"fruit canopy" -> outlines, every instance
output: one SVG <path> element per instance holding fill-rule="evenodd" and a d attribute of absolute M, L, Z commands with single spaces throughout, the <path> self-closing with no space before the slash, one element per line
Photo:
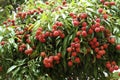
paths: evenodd
<path fill-rule="evenodd" d="M 44 79 L 53 80 L 85 80 L 89 79 L 102 80 L 112 79 L 110 78 L 118 79 L 120 73 L 117 72 L 113 75 L 113 71 L 119 69 L 120 61 L 120 18 L 119 20 L 120 12 L 120 1 L 118 0 L 113 1 L 109 0 L 103 1 L 105 0 L 77 0 L 79 1 L 71 0 L 66 1 L 58 0 L 52 0 L 44 2 L 37 0 L 28 0 L 30 1 L 25 1 L 22 5 L 16 8 L 16 12 L 12 13 L 10 17 L 4 21 L 2 26 L 0 26 L 0 69 L 1 79 L 24 80 L 46 80 Z"/>

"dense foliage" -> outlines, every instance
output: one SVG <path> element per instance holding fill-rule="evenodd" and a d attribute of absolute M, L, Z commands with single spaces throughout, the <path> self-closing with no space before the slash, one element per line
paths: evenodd
<path fill-rule="evenodd" d="M 115 75 L 112 75 L 114 70 L 118 70 L 120 63 L 120 17 L 119 19 L 120 13 L 120 0 L 113 1 L 109 0 L 77 0 L 79 1 L 71 0 L 66 1 L 58 0 L 51 0 L 45 3 L 39 0 L 29 0 L 20 6 L 16 8 L 16 13 L 12 14 L 8 19 L 4 21 L 2 26 L 0 26 L 0 78 L 6 80 L 10 79 L 15 80 L 35 80 L 39 79 L 45 80 L 45 78 L 49 80 L 73 80 L 77 79 L 82 80 L 92 79 L 99 80 L 110 80 L 112 77 L 117 79 L 120 75 L 120 73 L 115 73 Z M 105 72 L 107 75 L 106 77 Z"/>
<path fill-rule="evenodd" d="M 16 8 L 20 5 L 26 1 L 24 0 L 0 0 L 0 25 L 2 25 L 2 22 L 7 18 L 14 12 L 16 12 Z"/>

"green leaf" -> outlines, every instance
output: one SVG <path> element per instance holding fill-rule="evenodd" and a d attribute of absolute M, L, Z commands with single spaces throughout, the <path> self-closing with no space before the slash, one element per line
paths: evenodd
<path fill-rule="evenodd" d="M 114 72 L 112 76 L 113 79 L 118 79 L 119 77 L 118 73 L 119 75 L 119 72 Z"/>
<path fill-rule="evenodd" d="M 14 38 L 10 38 L 9 40 L 8 38 L 9 43 L 14 43 Z"/>
<path fill-rule="evenodd" d="M 33 29 L 32 29 L 34 34 L 34 36 L 36 31 L 40 26 L 40 20 L 38 20 L 34 25 Z"/>
<path fill-rule="evenodd" d="M 9 73 L 17 67 L 18 66 L 14 65 L 12 66 L 8 69 L 7 73 Z"/>
<path fill-rule="evenodd" d="M 69 36 L 67 36 L 64 40 L 63 44 L 63 48 L 62 55 L 64 57 L 66 53 L 67 44 L 68 42 Z"/>
<path fill-rule="evenodd" d="M 55 16 L 55 20 L 56 22 L 59 17 L 59 15 L 57 15 Z"/>
<path fill-rule="evenodd" d="M 3 38 L 3 36 L 0 36 L 0 42 Z"/>
<path fill-rule="evenodd" d="M 16 69 L 15 70 L 13 73 L 12 77 L 14 77 L 20 69 L 20 67 L 19 67 Z"/>
<path fill-rule="evenodd" d="M 67 18 L 66 17 L 66 15 L 64 14 L 62 14 L 63 19 Z"/>

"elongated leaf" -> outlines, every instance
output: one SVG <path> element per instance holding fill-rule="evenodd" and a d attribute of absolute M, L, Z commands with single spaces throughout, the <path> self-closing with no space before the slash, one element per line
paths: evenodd
<path fill-rule="evenodd" d="M 20 67 L 18 67 L 13 73 L 12 77 L 14 77 L 20 69 Z"/>
<path fill-rule="evenodd" d="M 62 55 L 64 57 L 66 53 L 67 44 L 68 42 L 69 36 L 67 36 L 64 40 L 63 44 L 63 48 Z"/>
<path fill-rule="evenodd" d="M 9 73 L 17 67 L 18 66 L 14 65 L 12 66 L 8 69 L 7 73 Z"/>

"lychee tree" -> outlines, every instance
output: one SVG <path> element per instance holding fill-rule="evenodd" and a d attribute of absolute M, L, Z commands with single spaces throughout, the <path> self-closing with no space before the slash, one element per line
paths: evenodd
<path fill-rule="evenodd" d="M 114 70 L 119 70 L 120 60 L 120 18 L 119 20 L 120 13 L 120 9 L 119 0 L 114 1 L 108 0 L 107 1 L 101 0 L 87 0 L 83 1 L 83 0 L 78 1 L 72 0 L 64 1 L 60 0 L 54 1 L 56 0 L 49 0 L 51 1 L 44 2 L 37 0 L 31 0 L 26 2 L 16 9 L 18 11 L 11 15 L 10 18 L 3 22 L 3 26 L 0 27 L 1 34 L 0 35 L 0 63 L 0 69 L 1 79 L 24 80 L 34 80 L 39 79 L 45 80 L 45 78 L 49 80 L 78 80 L 76 79 L 83 80 L 91 79 L 100 80 L 108 80 L 112 78 L 119 78 L 119 73 L 116 73 L 117 75 L 112 76 Z"/>
<path fill-rule="evenodd" d="M 0 25 L 2 25 L 2 23 L 5 19 L 6 21 L 6 17 L 7 19 L 14 10 L 16 13 L 16 8 L 23 3 L 24 3 L 25 0 L 6 0 L 8 1 L 4 0 L 0 0 Z"/>

